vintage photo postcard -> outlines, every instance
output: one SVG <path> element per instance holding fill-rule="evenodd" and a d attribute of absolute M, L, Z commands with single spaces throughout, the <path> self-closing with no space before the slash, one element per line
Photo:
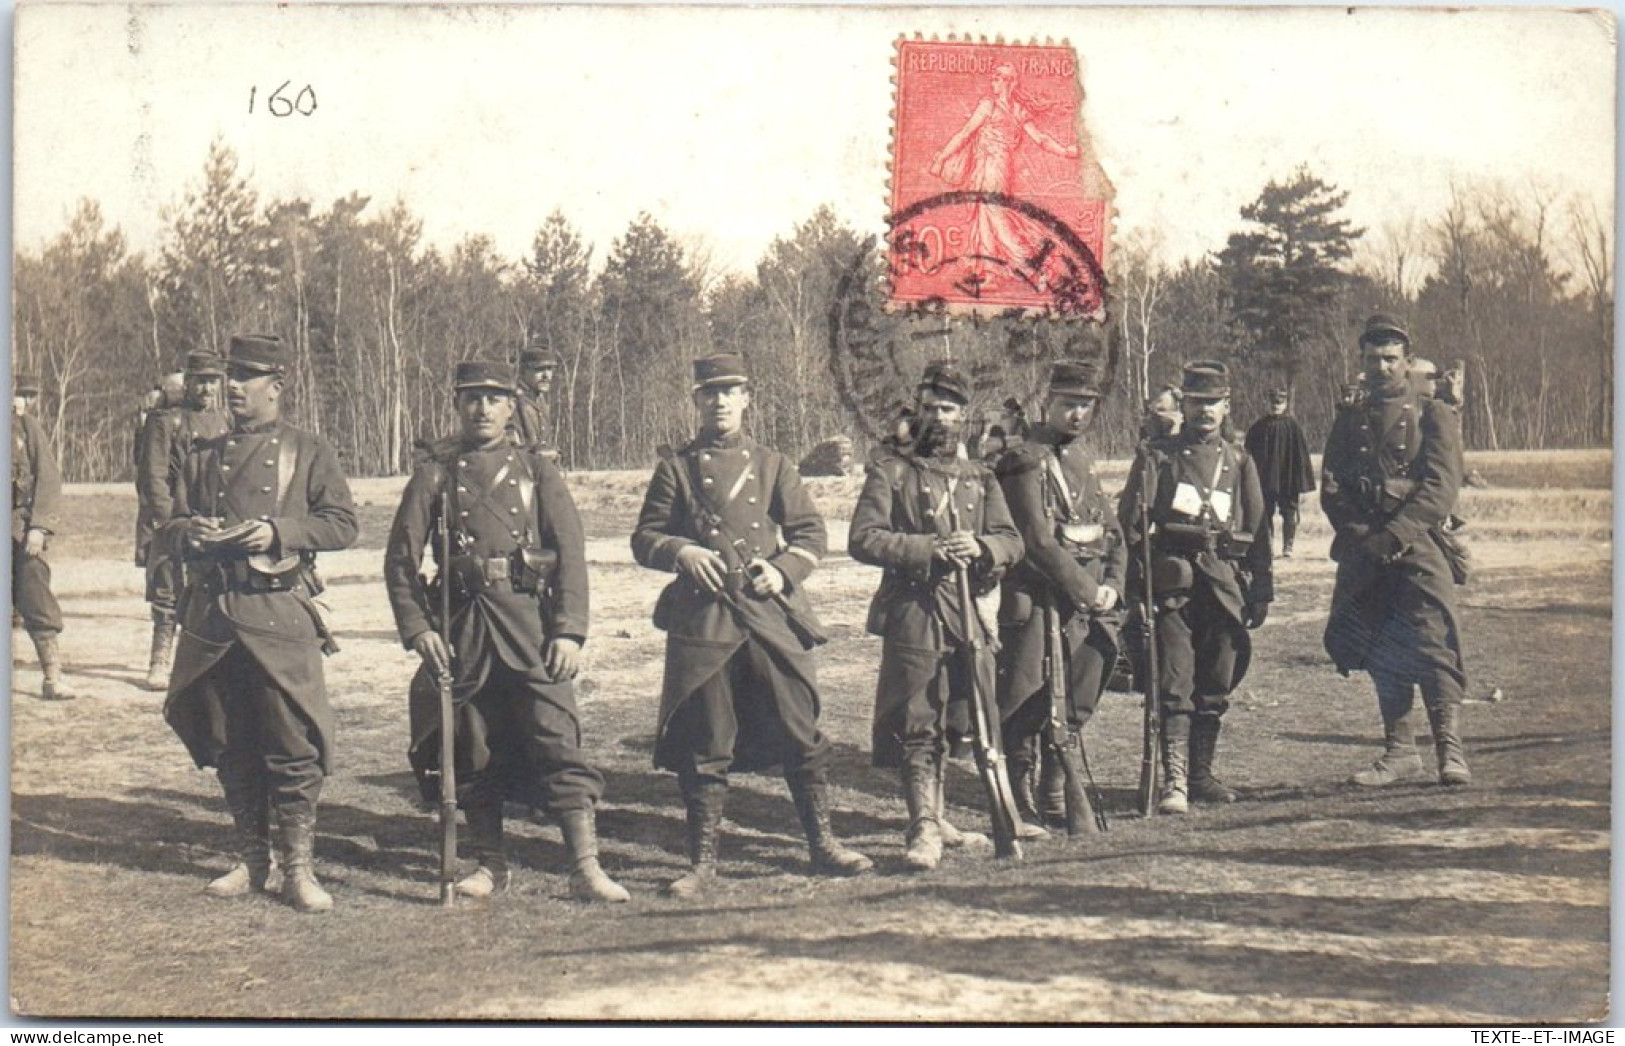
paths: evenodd
<path fill-rule="evenodd" d="M 821 7 L 22 2 L 15 11 L 9 996 L 13 1020 L 691 1021 L 1369 1025 L 1584 1025 L 1609 1018 L 1616 30 L 1612 12 L 1547 8 Z"/>

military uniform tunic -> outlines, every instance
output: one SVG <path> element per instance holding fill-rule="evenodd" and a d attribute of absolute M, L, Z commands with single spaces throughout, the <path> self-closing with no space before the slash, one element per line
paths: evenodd
<path fill-rule="evenodd" d="M 655 755 L 655 766 L 717 779 L 732 771 L 760 770 L 782 765 L 787 772 L 821 773 L 830 745 L 815 724 L 820 705 L 814 657 L 791 625 L 785 604 L 749 593 L 740 570 L 746 561 L 759 557 L 776 567 L 786 579 L 785 602 L 802 620 L 816 621 L 803 585 L 827 549 L 826 527 L 790 459 L 747 438 L 703 435 L 656 465 L 630 545 L 639 565 L 674 573 L 679 551 L 698 544 L 721 554 L 730 571 L 724 599 L 710 595 L 681 573 L 661 591 L 654 623 L 667 632 L 666 659 Z"/>
<path fill-rule="evenodd" d="M 149 413 L 140 445 L 136 480 L 139 502 L 136 563 L 146 568 L 146 600 L 158 608 L 172 612 L 181 586 L 178 529 L 163 527 L 172 517 L 176 486 L 187 454 L 196 442 L 222 435 L 231 427 L 229 415 L 224 411 L 174 408 Z"/>
<path fill-rule="evenodd" d="M 1339 410 L 1327 442 L 1322 471 L 1321 504 L 1337 532 L 1330 553 L 1339 566 L 1324 643 L 1341 673 L 1368 669 L 1372 675 L 1424 683 L 1424 694 L 1443 687 L 1445 701 L 1458 701 L 1465 682 L 1452 575 L 1446 558 L 1431 533 L 1453 512 L 1462 480 L 1462 451 L 1458 417 L 1453 409 L 1407 386 L 1391 394 L 1372 393 L 1360 404 Z M 1391 564 L 1379 562 L 1362 549 L 1366 537 L 1387 530 L 1401 551 Z"/>
<path fill-rule="evenodd" d="M 493 803 L 505 798 L 544 806 L 553 814 L 592 807 L 603 792 L 603 776 L 584 760 L 573 681 L 552 679 L 545 666 L 544 649 L 557 636 L 585 643 L 588 634 L 589 592 L 584 536 L 578 513 L 561 474 L 551 462 L 502 440 L 484 447 L 460 441 L 418 465 L 405 490 L 390 533 L 384 563 L 385 582 L 403 646 L 435 627 L 440 615 L 439 577 L 451 579 L 450 641 L 454 652 L 454 697 L 457 705 L 459 792 L 465 804 Z M 411 744 L 408 757 L 427 799 L 438 795 L 440 725 L 437 680 L 427 664 L 419 666 L 410 688 Z M 514 583 L 515 555 L 522 547 L 555 552 L 558 560 L 546 584 Z M 439 568 L 432 591 L 420 575 L 426 543 L 437 565 L 442 559 L 440 526 L 451 516 L 452 558 L 450 568 Z"/>
<path fill-rule="evenodd" d="M 12 414 L 12 601 L 14 610 L 30 633 L 59 633 L 64 628 L 60 607 L 50 587 L 51 571 L 45 556 L 26 556 L 24 543 L 28 529 L 44 530 L 48 535 L 59 533 L 61 521 L 61 473 L 43 428 L 33 416 Z"/>
<path fill-rule="evenodd" d="M 510 425 L 511 438 L 515 445 L 529 449 L 556 462 L 559 456 L 558 450 L 551 443 L 550 405 L 546 394 L 528 392 L 521 388 L 515 398 L 515 408 Z"/>
<path fill-rule="evenodd" d="M 1001 456 L 996 469 L 1011 516 L 1026 551 L 1003 582 L 1000 609 L 999 704 L 1013 738 L 1035 735 L 1050 715 L 1043 661 L 1047 650 L 1045 610 L 1052 607 L 1059 613 L 1069 660 L 1068 713 L 1073 726 L 1081 725 L 1094 711 L 1115 664 L 1122 617 L 1126 553 L 1114 502 L 1103 492 L 1088 452 L 1080 442 L 1066 440 L 1045 425 L 1030 432 L 1025 443 Z M 1118 591 L 1118 605 L 1103 615 L 1090 611 L 1103 584 Z"/>
<path fill-rule="evenodd" d="M 928 457 L 906 452 L 871 464 L 850 525 L 849 551 L 856 561 L 884 568 L 881 583 L 871 601 L 867 631 L 884 638 L 873 722 L 873 762 L 881 768 L 931 760 L 945 752 L 949 743 L 967 736 L 970 678 L 956 657 L 962 644 L 973 638 L 994 639 L 974 607 L 970 616 L 976 636 L 966 636 L 955 571 L 932 555 L 936 539 L 958 530 L 974 533 L 984 548 L 983 560 L 973 569 L 973 580 L 985 589 L 1022 556 L 1023 544 L 996 479 L 985 466 L 949 456 Z M 993 690 L 995 673 L 990 656 L 977 665 L 981 685 Z"/>
<path fill-rule="evenodd" d="M 1161 700 L 1164 714 L 1222 714 L 1228 707 L 1227 696 L 1245 675 L 1252 649 L 1245 623 L 1246 606 L 1273 601 L 1270 529 L 1255 464 L 1241 447 L 1215 435 L 1205 440 L 1189 426 L 1180 435 L 1152 441 L 1141 448 L 1119 503 L 1119 517 L 1127 546 L 1136 549 L 1143 535 L 1139 509 L 1142 489 L 1151 504 L 1153 566 Z M 1246 552 L 1237 554 L 1216 546 L 1222 533 L 1251 534 Z M 1143 584 L 1138 556 L 1130 556 L 1130 587 L 1139 592 Z M 1199 527 L 1209 538 L 1178 534 L 1169 527 Z"/>
<path fill-rule="evenodd" d="M 355 542 L 359 530 L 349 488 L 334 451 L 321 436 L 277 421 L 240 429 L 194 444 L 181 471 L 171 516 L 178 523 L 194 515 L 221 519 L 224 528 L 249 520 L 269 520 L 277 535 L 269 559 L 299 556 L 306 564 L 282 576 L 271 590 L 243 556 L 228 554 L 193 559 L 177 613 L 180 633 L 164 714 L 199 766 L 218 766 L 223 780 L 230 774 L 264 775 L 276 805 L 317 801 L 323 774 L 331 771 L 333 715 L 325 687 L 322 658 L 332 642 L 312 597 L 319 590 L 312 568 L 316 552 L 345 549 Z"/>

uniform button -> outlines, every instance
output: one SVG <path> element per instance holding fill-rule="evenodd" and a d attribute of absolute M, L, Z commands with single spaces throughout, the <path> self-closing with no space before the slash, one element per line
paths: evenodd
<path fill-rule="evenodd" d="M 706 486 L 714 485 L 715 481 L 713 477 L 707 476 L 702 478 L 702 484 Z"/>
<path fill-rule="evenodd" d="M 1360 452 L 1368 452 L 1368 447 L 1363 445 L 1358 448 Z"/>
<path fill-rule="evenodd" d="M 466 518 L 470 515 L 468 510 L 463 510 L 459 512 L 460 517 Z"/>
<path fill-rule="evenodd" d="M 1191 451 L 1188 447 L 1182 451 L 1183 456 L 1190 456 Z"/>
<path fill-rule="evenodd" d="M 1401 406 L 1402 411 L 1409 411 L 1411 408 L 1411 404 L 1406 403 Z"/>
<path fill-rule="evenodd" d="M 749 459 L 750 453 L 748 449 L 742 450 L 743 458 Z"/>
<path fill-rule="evenodd" d="M 925 516 L 930 517 L 935 515 L 934 509 L 928 508 L 924 512 Z"/>
<path fill-rule="evenodd" d="M 759 499 L 755 496 L 751 496 L 747 498 L 748 504 L 756 505 Z"/>
<path fill-rule="evenodd" d="M 272 437 L 269 441 L 271 445 L 278 445 L 278 438 Z"/>
<path fill-rule="evenodd" d="M 516 530 L 510 529 L 510 535 L 515 538 L 519 537 L 519 532 Z"/>
<path fill-rule="evenodd" d="M 709 531 L 709 536 L 718 536 L 719 530 L 714 528 Z"/>
<path fill-rule="evenodd" d="M 270 493 L 273 489 L 269 486 L 262 486 L 260 489 L 262 493 Z"/>
<path fill-rule="evenodd" d="M 461 468 L 467 468 L 469 463 L 466 459 L 462 460 L 459 460 L 458 465 Z"/>
<path fill-rule="evenodd" d="M 750 525 L 751 529 L 760 529 L 761 527 L 760 522 L 752 522 Z"/>
<path fill-rule="evenodd" d="M 231 466 L 227 464 L 222 464 L 220 469 L 224 472 L 228 472 L 231 471 Z"/>
<path fill-rule="evenodd" d="M 702 462 L 707 462 L 711 460 L 712 455 L 708 452 L 703 452 L 700 456 Z"/>
<path fill-rule="evenodd" d="M 1062 448 L 1058 454 L 1062 457 L 1066 457 L 1069 453 L 1069 448 Z"/>
<path fill-rule="evenodd" d="M 235 438 L 228 438 L 227 443 L 228 446 L 236 446 L 239 441 Z"/>
<path fill-rule="evenodd" d="M 263 462 L 264 466 L 268 467 L 272 467 L 276 464 L 274 459 L 265 459 Z"/>
<path fill-rule="evenodd" d="M 1396 450 L 1403 451 L 1406 449 L 1406 445 L 1402 443 L 1396 445 Z"/>
<path fill-rule="evenodd" d="M 511 486 L 517 486 L 517 478 L 510 478 L 507 483 Z"/>
<path fill-rule="evenodd" d="M 510 452 L 505 458 L 505 461 L 510 463 L 514 460 L 513 456 Z"/>
<path fill-rule="evenodd" d="M 459 493 L 468 493 L 466 486 L 460 484 L 457 489 Z"/>
<path fill-rule="evenodd" d="M 510 506 L 508 511 L 512 514 L 517 514 L 519 510 L 516 506 Z"/>

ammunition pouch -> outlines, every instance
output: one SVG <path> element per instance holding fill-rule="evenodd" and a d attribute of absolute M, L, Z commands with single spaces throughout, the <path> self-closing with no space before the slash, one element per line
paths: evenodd
<path fill-rule="evenodd" d="M 1217 552 L 1223 559 L 1232 560 L 1245 558 L 1250 551 L 1253 543 L 1253 534 L 1247 532 L 1233 531 L 1224 531 L 1217 536 Z"/>
<path fill-rule="evenodd" d="M 1056 537 L 1058 544 L 1074 558 L 1079 560 L 1100 558 L 1107 554 L 1107 532 L 1105 527 L 1098 523 L 1056 523 Z"/>
<path fill-rule="evenodd" d="M 1153 558 L 1152 565 L 1152 591 L 1161 603 L 1163 597 L 1187 595 L 1193 586 L 1195 578 L 1194 567 L 1187 558 L 1169 555 L 1160 555 Z"/>
<path fill-rule="evenodd" d="M 275 561 L 264 555 L 218 560 L 214 563 L 223 587 L 228 591 L 254 593 L 290 592 L 303 588 L 309 595 L 320 591 L 310 576 L 309 565 L 305 557 L 296 554 Z"/>
<path fill-rule="evenodd" d="M 1172 522 L 1158 523 L 1157 546 L 1163 552 L 1188 554 L 1216 551 L 1218 532 L 1203 524 L 1191 524 Z"/>
<path fill-rule="evenodd" d="M 509 580 L 515 592 L 526 594 L 542 594 L 548 590 L 556 573 L 559 557 L 556 550 L 530 546 L 516 548 L 508 557 L 510 564 Z"/>
<path fill-rule="evenodd" d="M 1382 480 L 1380 484 L 1374 485 L 1374 492 L 1377 496 L 1375 507 L 1386 516 L 1394 515 L 1414 493 L 1417 485 L 1416 481 L 1400 477 L 1390 477 Z"/>

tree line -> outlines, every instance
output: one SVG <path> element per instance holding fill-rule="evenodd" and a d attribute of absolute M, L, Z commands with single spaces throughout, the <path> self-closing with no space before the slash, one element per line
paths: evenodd
<path fill-rule="evenodd" d="M 753 432 L 796 456 L 833 435 L 880 438 L 925 361 L 951 353 L 970 369 L 989 411 L 1008 396 L 1036 409 L 1050 360 L 1095 355 L 1110 378 L 1097 435 L 1104 454 L 1131 450 L 1141 402 L 1191 358 L 1219 357 L 1232 363 L 1238 424 L 1260 413 L 1268 387 L 1287 385 L 1313 441 L 1326 432 L 1342 384 L 1356 376 L 1354 333 L 1366 312 L 1381 306 L 1409 318 L 1421 354 L 1468 363 L 1466 427 L 1470 447 L 1535 448 L 1607 444 L 1612 406 L 1612 248 L 1609 218 L 1535 191 L 1520 195 L 1497 186 L 1460 188 L 1444 215 L 1370 233 L 1340 217 L 1347 196 L 1305 169 L 1265 187 L 1224 249 L 1207 258 L 1167 264 L 1150 238 L 1118 245 L 1107 265 L 1112 298 L 1105 324 L 1081 324 L 1008 315 L 973 320 L 926 310 L 900 315 L 885 311 L 884 250 L 824 207 L 771 243 L 751 275 L 720 271 L 703 243 L 683 243 L 646 213 L 635 217 L 602 257 L 561 212 L 543 218 L 524 257 L 503 257 L 488 236 L 470 235 L 446 250 L 423 242 L 421 223 L 402 200 L 383 207 L 356 193 L 321 207 L 308 199 L 262 199 L 229 147 L 212 144 L 200 178 L 165 215 L 161 244 L 151 256 L 135 251 L 94 201 L 81 201 L 63 233 L 37 250 L 19 252 L 14 269 L 14 368 L 43 378 L 42 419 L 72 480 L 128 479 L 137 405 L 156 379 L 197 348 L 223 351 L 234 331 L 279 333 L 295 360 L 285 394 L 288 417 L 329 437 L 354 475 L 393 475 L 409 467 L 414 440 L 441 435 L 453 425 L 448 376 L 458 359 L 510 359 L 530 335 L 546 341 L 565 361 L 555 385 L 554 440 L 569 468 L 645 467 L 660 443 L 680 443 L 690 432 L 688 361 L 711 351 L 742 351 L 755 381 Z"/>

